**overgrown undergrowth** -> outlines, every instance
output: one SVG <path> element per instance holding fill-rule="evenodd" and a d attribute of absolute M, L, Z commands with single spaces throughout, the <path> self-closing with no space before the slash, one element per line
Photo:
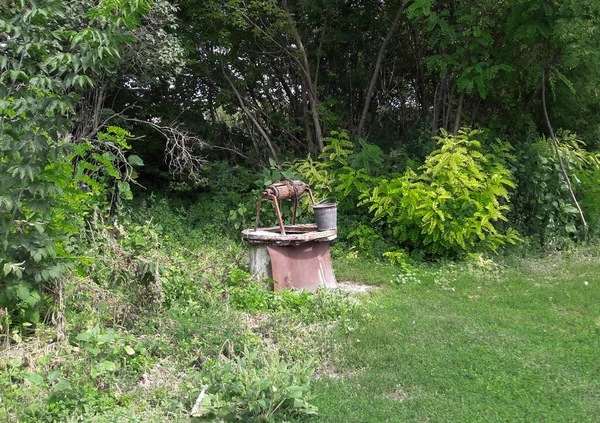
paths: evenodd
<path fill-rule="evenodd" d="M 375 260 L 345 249 L 343 242 L 333 249 L 338 279 L 380 285 L 382 289 L 361 298 L 340 292 L 270 294 L 254 283 L 244 269 L 247 264 L 243 245 L 233 237 L 218 237 L 205 229 L 184 230 L 189 214 L 174 213 L 162 200 L 152 200 L 107 230 L 105 239 L 90 240 L 90 246 L 105 256 L 103 261 L 94 261 L 92 274 L 76 273 L 65 282 L 62 311 L 66 317 L 61 341 L 51 326 L 39 326 L 33 335 L 15 333 L 0 353 L 0 416 L 8 422 L 95 421 L 286 421 L 383 421 L 402 416 L 402 421 L 441 420 L 448 414 L 462 421 L 505 419 L 527 421 L 527 415 L 562 420 L 592 421 L 599 412 L 592 404 L 599 394 L 592 351 L 597 350 L 598 289 L 597 246 L 566 250 L 549 258 L 519 258 L 516 252 L 493 260 L 480 256 L 465 262 L 424 263 L 400 255 Z M 158 216 L 162 224 L 143 223 L 147 216 Z M 550 398 L 564 407 L 551 406 Z"/>
<path fill-rule="evenodd" d="M 361 306 L 358 301 L 341 292 L 318 291 L 314 294 L 295 292 L 273 293 L 256 284 L 243 269 L 247 267 L 246 252 L 237 237 L 216 235 L 224 224 L 189 228 L 191 210 L 175 212 L 165 201 L 153 198 L 130 213 L 124 211 L 115 222 L 98 222 L 98 230 L 86 241 L 90 259 L 63 281 L 57 305 L 47 307 L 48 326 L 40 324 L 31 332 L 9 327 L 0 352 L 0 420 L 11 422 L 116 421 L 273 421 L 317 413 L 312 401 L 311 382 L 313 374 L 328 358 L 336 347 L 328 342 L 333 331 L 343 328 Z M 61 320 L 57 330 L 50 325 L 52 318 Z"/>

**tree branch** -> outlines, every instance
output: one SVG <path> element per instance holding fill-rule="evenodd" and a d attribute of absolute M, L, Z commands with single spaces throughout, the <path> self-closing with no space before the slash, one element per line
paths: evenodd
<path fill-rule="evenodd" d="M 544 70 L 541 78 L 542 84 L 541 89 L 543 110 L 546 122 L 549 130 L 556 154 L 559 160 L 560 167 L 563 175 L 567 183 L 569 191 L 575 204 L 578 211 L 584 227 L 589 227 L 586 221 L 582 210 L 576 197 L 572 187 L 571 181 L 565 167 L 560 153 L 558 144 L 553 130 L 551 124 L 547 111 L 545 89 L 546 75 L 546 71 Z"/>
<path fill-rule="evenodd" d="M 403 2 L 397 12 L 393 22 L 385 37 L 384 41 L 380 47 L 373 72 L 367 92 L 357 131 L 358 136 L 361 137 L 363 133 L 363 129 L 374 92 L 375 86 L 377 82 L 381 68 L 386 49 L 391 39 L 399 24 L 403 11 L 405 7 L 405 3 Z"/>
<path fill-rule="evenodd" d="M 133 118 L 126 118 L 126 120 L 143 124 L 148 125 L 158 132 L 166 138 L 165 153 L 165 161 L 169 167 L 169 171 L 174 175 L 178 174 L 182 175 L 186 174 L 192 180 L 197 182 L 199 179 L 197 174 L 204 164 L 206 162 L 204 158 L 194 154 L 193 149 L 207 145 L 200 138 L 185 131 L 181 131 L 177 127 L 171 126 L 162 126 L 150 121 Z"/>
<path fill-rule="evenodd" d="M 253 114 L 249 111 L 244 101 L 232 80 L 228 76 L 224 68 L 222 73 L 229 84 L 237 98 L 240 105 L 244 113 L 248 116 L 267 144 L 273 158 L 278 164 L 279 162 L 277 154 L 274 149 L 269 137 L 264 130 Z"/>

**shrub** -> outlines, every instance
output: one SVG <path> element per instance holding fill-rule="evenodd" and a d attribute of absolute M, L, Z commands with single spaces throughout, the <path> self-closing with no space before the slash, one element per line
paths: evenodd
<path fill-rule="evenodd" d="M 339 213 L 338 222 L 339 239 L 338 246 L 348 240 L 349 245 L 340 248 L 345 251 L 349 250 L 354 254 L 359 254 L 379 258 L 382 252 L 391 248 L 382 236 L 380 225 L 375 225 L 368 217 L 368 209 L 357 207 L 360 195 L 373 189 L 378 180 L 376 176 L 383 171 L 385 166 L 382 149 L 363 140 L 359 140 L 360 148 L 358 152 L 353 152 L 353 145 L 350 141 L 347 133 L 333 131 L 329 137 L 324 138 L 325 147 L 319 161 L 309 158 L 293 162 L 291 166 L 292 170 L 300 174 L 311 187 L 318 198 L 330 197 L 336 199 Z"/>
<path fill-rule="evenodd" d="M 515 188 L 506 164 L 512 158 L 507 145 L 497 141 L 486 150 L 478 139 L 483 131 L 475 130 L 470 132 L 460 131 L 456 137 L 443 132 L 442 137 L 435 137 L 441 147 L 429 155 L 424 164 L 416 172 L 408 169 L 402 177 L 391 179 L 382 179 L 374 189 L 361 195 L 362 204 L 368 204 L 375 220 L 384 220 L 398 239 L 411 248 L 421 248 L 433 255 L 457 255 L 481 249 L 490 249 L 494 251 L 506 242 L 513 243 L 519 239 L 517 233 L 510 228 L 504 235 L 498 231 L 495 222 L 506 220 L 505 214 L 508 209 L 508 188 Z"/>
<path fill-rule="evenodd" d="M 94 5 L 85 17 L 70 16 L 63 2 L 24 2 L 0 2 L 0 31 L 3 35 L 3 54 L 0 60 L 0 242 L 0 287 L 0 309 L 6 308 L 13 324 L 37 324 L 52 285 L 76 262 L 76 234 L 85 229 L 82 218 L 98 204 L 98 194 L 107 195 L 108 181 L 115 187 L 114 197 L 130 198 L 131 194 L 128 182 L 134 178 L 132 165 L 142 165 L 141 158 L 132 155 L 126 158 L 128 132 L 112 126 L 92 141 L 73 142 L 70 133 L 79 120 L 75 116 L 82 94 L 104 76 L 115 70 L 119 49 L 132 39 L 127 35 L 139 22 L 140 16 L 147 12 L 150 3 L 142 0 L 127 8 L 107 8 L 103 5 Z"/>
<path fill-rule="evenodd" d="M 347 133 L 332 131 L 331 136 L 323 139 L 325 147 L 319 161 L 312 160 L 309 156 L 306 160 L 300 160 L 291 164 L 291 169 L 295 172 L 299 173 L 318 195 L 326 197 L 335 197 L 339 204 L 338 208 L 344 210 L 355 210 L 358 198 L 361 193 L 373 186 L 373 179 L 370 175 L 375 169 L 379 169 L 383 161 L 381 149 L 361 140 L 361 150 L 357 153 L 353 153 L 352 144 Z"/>
<path fill-rule="evenodd" d="M 538 237 L 542 245 L 550 243 L 556 236 L 577 236 L 581 221 L 578 211 L 574 204 L 565 179 L 562 175 L 558 158 L 550 140 L 542 137 L 535 142 L 529 143 L 520 150 L 516 172 L 516 178 L 518 182 L 518 190 L 513 200 L 514 208 L 510 219 L 529 235 Z M 592 231 L 600 218 L 600 154 L 586 151 L 584 143 L 574 134 L 567 131 L 558 131 L 556 135 L 560 153 L 572 183 L 573 188 Z"/>

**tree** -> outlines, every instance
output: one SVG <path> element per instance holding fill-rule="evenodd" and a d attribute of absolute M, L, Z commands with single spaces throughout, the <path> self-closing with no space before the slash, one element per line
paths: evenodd
<path fill-rule="evenodd" d="M 101 200 L 103 182 L 108 178 L 114 179 L 116 187 L 125 196 L 130 195 L 128 183 L 133 177 L 132 165 L 141 164 L 139 157 L 124 155 L 126 131 L 115 128 L 106 135 L 97 137 L 97 146 L 72 136 L 78 122 L 77 110 L 87 90 L 93 89 L 104 76 L 114 73 L 120 61 L 120 49 L 133 40 L 132 31 L 139 26 L 141 17 L 151 9 L 148 1 L 103 0 L 93 7 L 85 0 L 63 4 L 59 1 L 42 2 L 21 0 L 5 2 L 0 5 L 0 32 L 2 36 L 0 66 L 0 148 L 2 155 L 0 162 L 0 278 L 0 307 L 7 307 L 16 321 L 36 323 L 39 319 L 39 308 L 43 295 L 54 281 L 76 262 L 74 255 L 77 240 L 73 235 L 82 229 L 85 218 Z"/>

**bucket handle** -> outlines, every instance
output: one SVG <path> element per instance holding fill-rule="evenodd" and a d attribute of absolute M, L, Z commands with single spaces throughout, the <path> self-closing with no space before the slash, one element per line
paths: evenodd
<path fill-rule="evenodd" d="M 327 197 L 329 198 L 325 198 L 313 204 L 313 206 L 317 206 L 329 203 L 334 204 L 336 204 L 337 203 L 337 199 L 334 197 Z"/>

